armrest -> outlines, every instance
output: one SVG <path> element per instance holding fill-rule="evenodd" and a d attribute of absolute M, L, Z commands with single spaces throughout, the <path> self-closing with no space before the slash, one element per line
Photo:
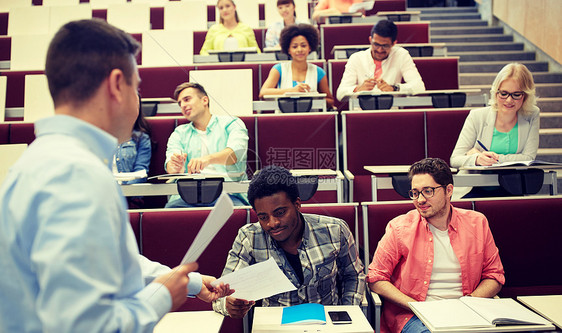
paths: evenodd
<path fill-rule="evenodd" d="M 354 180 L 354 175 L 348 170 L 344 170 L 344 174 L 347 179 L 351 181 Z"/>
<path fill-rule="evenodd" d="M 375 330 L 375 333 L 380 333 L 380 329 L 381 311 L 382 302 L 380 296 L 376 293 L 368 289 L 369 293 L 370 293 L 370 297 L 372 304 L 373 307 L 374 305 L 374 312 L 375 316 L 374 321 L 374 326 L 372 322 L 371 323 Z"/>

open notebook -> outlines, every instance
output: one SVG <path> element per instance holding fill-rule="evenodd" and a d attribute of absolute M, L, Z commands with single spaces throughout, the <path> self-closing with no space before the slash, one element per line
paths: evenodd
<path fill-rule="evenodd" d="M 451 299 L 435 301 L 417 302 L 412 302 L 408 303 L 413 312 L 429 327 L 435 330 L 480 328 L 493 327 L 501 325 L 551 325 L 551 323 L 547 320 L 510 298 L 497 299 L 489 298 L 467 297 L 462 297 L 458 299 Z"/>

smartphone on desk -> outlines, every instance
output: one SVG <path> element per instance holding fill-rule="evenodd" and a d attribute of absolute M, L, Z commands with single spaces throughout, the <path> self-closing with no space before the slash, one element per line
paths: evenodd
<path fill-rule="evenodd" d="M 351 318 L 347 311 L 328 311 L 328 313 L 333 324 L 351 324 L 352 322 Z"/>

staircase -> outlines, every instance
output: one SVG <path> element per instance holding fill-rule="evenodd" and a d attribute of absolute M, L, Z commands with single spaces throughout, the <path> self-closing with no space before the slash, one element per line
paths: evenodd
<path fill-rule="evenodd" d="M 420 20 L 431 22 L 430 29 L 431 42 L 445 42 L 448 56 L 459 56 L 460 88 L 467 89 L 479 89 L 488 94 L 492 83 L 499 70 L 506 64 L 510 62 L 520 62 L 527 66 L 532 73 L 535 81 L 539 107 L 541 111 L 540 120 L 540 141 L 537 159 L 555 162 L 562 162 L 562 72 L 549 72 L 549 64 L 545 61 L 537 61 L 535 52 L 526 50 L 524 43 L 513 42 L 513 36 L 504 33 L 503 27 L 488 26 L 488 22 L 482 20 L 477 7 L 432 7 L 430 8 L 407 8 L 411 10 L 417 10 L 421 11 Z M 562 191 L 562 172 L 558 172 L 558 189 Z"/>

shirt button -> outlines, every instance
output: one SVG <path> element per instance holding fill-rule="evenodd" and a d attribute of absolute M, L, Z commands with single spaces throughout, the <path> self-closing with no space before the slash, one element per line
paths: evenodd
<path fill-rule="evenodd" d="M 430 243 L 432 240 L 432 238 L 429 238 Z"/>
<path fill-rule="evenodd" d="M 430 263 L 433 261 L 431 259 L 427 261 Z"/>
<path fill-rule="evenodd" d="M 427 281 L 424 281 L 424 285 L 428 284 L 427 283 Z"/>

